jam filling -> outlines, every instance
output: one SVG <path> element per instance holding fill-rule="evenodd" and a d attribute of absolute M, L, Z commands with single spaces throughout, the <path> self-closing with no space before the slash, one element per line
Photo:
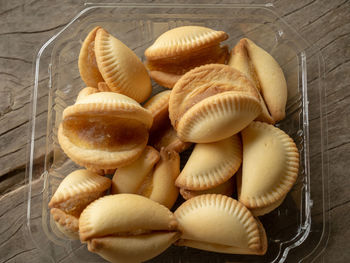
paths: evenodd
<path fill-rule="evenodd" d="M 144 125 L 138 121 L 135 120 L 103 116 L 79 116 L 75 116 L 67 117 L 63 122 L 63 131 L 64 133 L 72 143 L 80 147 L 88 149 L 97 149 L 111 151 L 121 151 L 130 149 L 148 140 L 148 131 Z"/>

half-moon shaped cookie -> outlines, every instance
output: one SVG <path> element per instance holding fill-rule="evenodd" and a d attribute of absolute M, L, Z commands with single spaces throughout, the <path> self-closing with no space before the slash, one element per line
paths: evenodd
<path fill-rule="evenodd" d="M 227 47 L 220 47 L 220 43 L 228 38 L 228 35 L 222 31 L 217 31 L 206 27 L 196 26 L 185 26 L 172 29 L 164 33 L 156 39 L 154 43 L 144 52 L 147 59 L 146 65 L 150 72 L 151 77 L 158 83 L 163 86 L 168 88 L 172 88 L 181 75 L 194 68 L 201 65 L 213 63 L 225 63 L 228 54 Z"/>
<path fill-rule="evenodd" d="M 99 90 L 95 88 L 91 87 L 85 87 L 87 88 L 83 88 L 78 94 L 76 101 L 78 101 L 82 99 L 83 98 L 84 98 L 89 95 L 99 92 Z"/>
<path fill-rule="evenodd" d="M 180 172 L 180 158 L 179 154 L 175 151 L 164 148 L 160 150 L 160 159 L 155 168 L 153 172 L 148 176 L 139 190 L 138 193 L 151 199 L 171 209 L 175 202 L 177 198 L 179 193 L 179 189 L 175 185 L 175 181 L 178 176 Z"/>
<path fill-rule="evenodd" d="M 285 110 L 287 99 L 287 84 L 282 69 L 272 56 L 252 41 L 244 37 L 233 50 L 229 64 L 237 68 L 246 72 L 254 82 L 261 93 L 274 122 L 277 122 L 281 120 L 285 117 Z M 244 60 L 248 60 L 249 68 L 247 71 L 242 69 L 247 69 L 244 64 Z"/>
<path fill-rule="evenodd" d="M 238 135 L 233 136 L 223 140 L 211 143 L 201 144 L 196 144 L 185 166 L 176 180 L 176 186 L 190 190 L 195 190 L 195 191 L 213 188 L 229 180 L 236 172 L 239 168 L 242 162 L 242 147 L 240 139 Z"/>
<path fill-rule="evenodd" d="M 192 70 L 185 74 L 176 84 L 170 95 L 169 106 L 169 116 L 172 124 L 181 140 L 199 143 L 206 143 L 213 142 L 227 138 L 237 133 L 245 127 L 261 113 L 261 105 L 257 89 L 245 75 L 230 66 L 215 64 L 210 64 L 199 67 Z"/>
<path fill-rule="evenodd" d="M 95 51 L 96 59 L 100 72 L 111 91 L 120 93 L 130 97 L 140 103 L 146 100 L 150 95 L 152 90 L 150 78 L 146 69 L 141 60 L 137 57 L 135 53 L 119 40 L 101 28 L 96 31 L 95 46 Z"/>
<path fill-rule="evenodd" d="M 63 112 L 62 122 L 59 127 L 58 134 L 58 140 L 63 150 L 73 161 L 82 166 L 95 169 L 114 169 L 128 164 L 136 160 L 145 148 L 148 138 L 148 131 L 152 124 L 152 116 L 149 111 L 140 106 L 136 101 L 124 95 L 112 92 L 100 92 L 89 95 L 78 101 L 73 105 L 66 108 Z"/>
<path fill-rule="evenodd" d="M 95 55 L 95 42 L 96 32 L 102 27 L 98 26 L 91 30 L 90 32 L 83 42 L 80 52 L 78 61 L 78 65 L 81 78 L 85 83 L 87 87 L 92 87 L 97 88 L 98 82 L 103 82 L 104 80 L 98 68 Z"/>
<path fill-rule="evenodd" d="M 145 261 L 161 253 L 179 238 L 176 219 L 169 209 L 145 197 L 133 194 L 118 194 L 103 197 L 90 204 L 82 213 L 79 222 L 80 238 L 82 242 L 87 242 L 89 250 L 98 254 L 104 258 L 112 262 L 133 262 Z"/>
<path fill-rule="evenodd" d="M 137 193 L 148 175 L 153 172 L 153 168 L 159 160 L 160 156 L 159 152 L 152 147 L 147 146 L 143 152 L 137 160 L 130 164 L 126 166 L 117 169 L 113 177 L 112 182 L 112 194 L 127 193 Z"/>
<path fill-rule="evenodd" d="M 254 215 L 262 215 L 271 211 L 277 207 L 283 200 L 294 184 L 297 178 L 299 167 L 299 152 L 293 140 L 284 132 L 278 128 L 266 123 L 258 122 L 252 122 L 247 128 L 242 131 L 243 151 L 242 178 L 240 184 L 238 181 L 238 187 L 239 201 L 243 203 L 247 208 L 251 210 Z"/>
<path fill-rule="evenodd" d="M 245 75 L 256 87 L 259 91 L 258 93 L 261 101 L 262 111 L 260 115 L 255 119 L 262 121 L 272 124 L 275 122 L 272 118 L 262 97 L 260 93 L 261 89 L 254 67 L 251 62 L 249 58 L 248 53 L 244 44 L 244 41 L 240 41 L 231 51 L 229 60 L 228 65 L 236 69 L 245 74 Z"/>
<path fill-rule="evenodd" d="M 88 204 L 102 196 L 105 192 L 109 188 L 111 184 L 111 180 L 88 170 L 76 170 L 65 177 L 55 192 L 50 201 L 48 205 L 51 208 L 57 208 L 68 214 L 78 217 L 82 211 Z"/>
<path fill-rule="evenodd" d="M 185 246 L 222 253 L 239 254 L 251 254 L 262 255 L 266 253 L 267 247 L 267 240 L 265 231 L 262 225 L 243 204 L 229 197 L 222 195 L 209 194 L 198 196 L 185 201 L 174 213 L 179 225 L 179 229 L 182 234 L 180 239 L 177 243 L 178 245 Z"/>
<path fill-rule="evenodd" d="M 197 191 L 193 190 L 189 190 L 184 188 L 180 188 L 179 192 L 184 199 L 187 200 L 196 196 L 207 194 L 218 194 L 225 195 L 231 197 L 234 191 L 235 178 L 231 177 L 230 179 L 223 183 L 215 187 L 205 190 L 201 190 Z"/>

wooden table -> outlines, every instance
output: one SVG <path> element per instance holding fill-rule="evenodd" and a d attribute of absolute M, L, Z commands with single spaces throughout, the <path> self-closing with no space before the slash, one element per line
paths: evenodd
<path fill-rule="evenodd" d="M 80 1 L 18 0 L 12 1 L 0 0 L 0 168 L 0 262 L 46 262 L 45 258 L 41 255 L 34 245 L 23 237 L 23 225 L 26 209 L 24 202 L 24 196 L 27 189 L 24 184 L 25 164 L 25 152 L 27 141 L 28 123 L 33 79 L 32 62 L 38 48 L 48 39 L 71 20 L 78 10 L 82 8 Z M 325 253 L 316 262 L 350 262 L 350 219 L 348 215 L 350 206 L 350 182 L 349 177 L 350 143 L 350 87 L 350 66 L 350 6 L 349 1 L 305 0 L 300 1 L 276 0 L 274 4 L 278 13 L 305 38 L 320 49 L 324 57 L 325 69 L 328 128 L 328 140 L 329 170 L 330 216 L 331 233 Z M 45 137 L 38 139 L 38 143 L 44 144 Z M 39 109 L 39 113 L 45 115 L 46 109 Z"/>

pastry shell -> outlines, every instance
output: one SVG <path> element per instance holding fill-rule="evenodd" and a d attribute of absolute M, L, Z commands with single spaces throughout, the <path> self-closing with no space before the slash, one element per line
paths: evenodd
<path fill-rule="evenodd" d="M 63 150 L 73 161 L 82 166 L 92 169 L 114 169 L 135 161 L 142 152 L 147 143 L 148 137 L 148 130 L 152 124 L 152 116 L 149 111 L 143 108 L 134 100 L 126 96 L 112 92 L 99 92 L 87 96 L 78 101 L 73 105 L 66 108 L 63 113 L 63 120 L 59 127 L 58 134 L 58 140 Z"/>
<path fill-rule="evenodd" d="M 204 64 L 217 63 L 225 63 L 228 56 L 227 47 L 220 47 L 220 43 L 228 38 L 228 35 L 222 31 L 217 31 L 206 27 L 196 26 L 185 26 L 172 29 L 164 33 L 156 39 L 156 41 L 144 52 L 147 59 L 146 65 L 150 71 L 150 75 L 156 82 L 165 87 L 172 88 L 182 75 L 193 68 Z"/>
<path fill-rule="evenodd" d="M 84 98 L 89 95 L 99 92 L 99 90 L 93 87 L 85 87 L 87 88 L 83 88 L 78 94 L 76 101 L 78 101 Z"/>
<path fill-rule="evenodd" d="M 178 153 L 169 149 L 163 148 L 160 152 L 160 159 L 156 166 L 153 172 L 145 181 L 143 185 L 139 190 L 139 194 L 147 197 L 169 208 L 170 209 L 175 203 L 179 193 L 179 189 L 175 185 L 175 181 L 178 176 L 180 172 L 180 157 Z"/>
<path fill-rule="evenodd" d="M 57 208 L 51 208 L 50 212 L 55 223 L 59 231 L 64 234 L 64 235 L 70 239 L 77 240 L 79 240 L 79 220 L 77 217 L 67 214 L 61 210 Z"/>
<path fill-rule="evenodd" d="M 254 215 L 262 215 L 271 211 L 281 204 L 283 200 L 294 184 L 298 176 L 299 164 L 299 152 L 293 140 L 284 132 L 278 128 L 268 124 L 260 122 L 252 122 L 247 128 L 242 131 L 243 151 L 242 180 L 238 182 L 238 195 L 240 201 L 251 210 Z"/>
<path fill-rule="evenodd" d="M 95 51 L 96 59 L 100 72 L 111 91 L 120 93 L 128 96 L 139 102 L 145 101 L 150 95 L 152 90 L 150 78 L 146 69 L 141 60 L 137 57 L 135 53 L 119 40 L 111 35 L 106 31 L 101 28 L 96 31 L 95 46 Z"/>
<path fill-rule="evenodd" d="M 184 188 L 188 190 L 196 190 L 194 191 L 204 190 L 216 187 L 230 179 L 236 172 L 239 168 L 242 162 L 242 148 L 241 141 L 238 135 L 233 136 L 223 140 L 211 143 L 201 144 L 196 144 L 185 166 L 176 180 L 175 184 L 180 188 Z"/>
<path fill-rule="evenodd" d="M 245 46 L 246 41 L 241 41 L 232 49 L 228 63 L 228 65 L 236 69 L 245 74 L 245 75 L 256 87 L 260 91 L 258 92 L 261 103 L 262 109 L 261 114 L 255 120 L 266 122 L 272 124 L 275 122 L 272 118 L 262 97 L 260 93 L 261 89 L 254 67 L 248 56 L 248 52 Z"/>
<path fill-rule="evenodd" d="M 233 53 L 237 52 L 242 60 L 247 59 L 249 60 L 250 69 L 248 75 L 251 75 L 251 77 L 260 91 L 262 95 L 274 122 L 277 122 L 281 120 L 285 117 L 285 110 L 287 99 L 287 84 L 282 69 L 274 58 L 267 52 L 250 40 L 243 37 L 234 49 Z M 238 63 L 239 57 L 235 58 L 236 54 L 232 56 L 234 57 L 230 59 L 229 64 L 233 65 L 234 64 L 242 69 L 245 67 L 241 64 L 245 62 Z M 245 48 L 245 52 L 241 50 Z"/>
<path fill-rule="evenodd" d="M 230 179 L 223 183 L 218 185 L 218 186 L 205 190 L 201 190 L 197 191 L 193 190 L 189 190 L 184 188 L 180 188 L 179 192 L 184 199 L 187 200 L 196 196 L 207 194 L 218 194 L 225 195 L 231 197 L 234 191 L 235 178 L 231 177 Z"/>
<path fill-rule="evenodd" d="M 93 172 L 86 170 L 76 170 L 65 177 L 55 192 L 50 201 L 48 205 L 51 208 L 57 208 L 61 210 L 65 213 L 78 217 L 82 211 L 88 204 L 102 196 L 105 192 L 109 188 L 111 184 L 111 180 L 105 177 L 99 175 Z"/>
<path fill-rule="evenodd" d="M 79 219 L 80 240 L 83 242 L 96 238 L 100 238 L 110 236 L 137 236 L 145 234 L 150 234 L 161 231 L 168 232 L 177 232 L 177 222 L 174 216 L 170 210 L 154 201 L 142 196 L 133 194 L 119 194 L 113 195 L 105 196 L 91 203 L 82 213 Z"/>
<path fill-rule="evenodd" d="M 152 147 L 146 145 L 146 148 L 138 159 L 132 163 L 116 170 L 112 179 L 112 194 L 127 193 L 137 193 L 148 175 L 153 172 L 153 168 L 159 160 L 160 156 L 159 152 Z"/>
<path fill-rule="evenodd" d="M 243 204 L 229 197 L 222 195 L 209 194 L 197 196 L 186 201 L 176 210 L 174 214 L 178 221 L 179 228 L 182 233 L 181 239 L 177 243 L 177 245 L 194 247 L 200 249 L 223 253 L 238 254 L 251 254 L 262 255 L 266 253 L 267 247 L 267 240 L 265 230 L 261 224 Z"/>
<path fill-rule="evenodd" d="M 79 54 L 78 65 L 79 70 L 81 78 L 85 82 L 86 86 L 91 87 L 97 88 L 98 82 L 103 82 L 104 80 L 98 68 L 95 55 L 95 39 L 97 31 L 102 28 L 99 25 L 89 32 L 83 43 Z"/>
<path fill-rule="evenodd" d="M 88 250 L 98 254 L 105 259 L 110 262 L 119 262 L 128 263 L 143 262 L 148 260 L 160 254 L 164 251 L 173 243 L 179 238 L 180 234 L 177 232 L 170 232 L 166 233 L 162 233 L 146 234 L 138 236 L 112 237 L 94 238 L 88 241 L 87 240 Z"/>
<path fill-rule="evenodd" d="M 181 140 L 186 141 L 200 143 L 209 143 L 227 138 L 237 133 L 245 127 L 261 113 L 261 103 L 259 99 L 258 92 L 254 85 L 239 71 L 229 66 L 225 65 L 212 64 L 199 67 L 185 74 L 176 84 L 170 95 L 169 106 L 169 116 L 172 124 Z"/>

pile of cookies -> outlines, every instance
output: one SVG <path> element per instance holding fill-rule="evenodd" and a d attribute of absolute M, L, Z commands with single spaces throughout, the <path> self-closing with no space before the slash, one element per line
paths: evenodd
<path fill-rule="evenodd" d="M 287 95 L 286 82 L 281 68 L 272 56 L 248 39 L 241 39 L 231 52 L 221 43 L 229 37 L 225 32 L 197 26 L 185 26 L 172 29 L 159 36 L 153 44 L 145 50 L 145 64 L 128 47 L 101 27 L 94 28 L 88 35 L 82 45 L 79 57 L 79 70 L 86 87 L 80 91 L 75 103 L 64 110 L 58 133 L 60 146 L 69 158 L 85 169 L 75 171 L 65 177 L 52 197 L 49 206 L 58 230 L 68 237 L 86 243 L 89 250 L 98 254 L 110 262 L 141 262 L 157 256 L 173 244 L 222 253 L 264 255 L 267 249 L 267 237 L 263 226 L 257 217 L 270 212 L 280 205 L 298 177 L 299 161 L 298 150 L 291 137 L 273 125 L 284 118 Z M 180 171 L 180 154 L 192 145 L 193 149 L 184 167 Z M 151 79 L 167 89 L 150 98 L 152 91 Z M 185 200 L 175 211 L 171 210 L 180 193 Z M 112 180 L 103 175 L 114 174 Z M 237 200 L 230 197 L 236 192 Z"/>

